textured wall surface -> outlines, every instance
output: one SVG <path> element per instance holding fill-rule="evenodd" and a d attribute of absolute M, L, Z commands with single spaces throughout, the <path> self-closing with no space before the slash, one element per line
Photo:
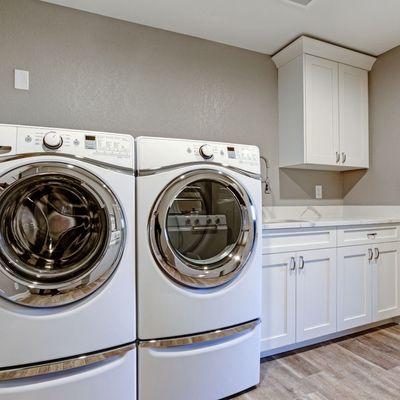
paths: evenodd
<path fill-rule="evenodd" d="M 380 56 L 374 65 L 369 77 L 370 134 L 370 169 L 366 171 L 347 172 L 344 177 L 344 203 L 348 205 L 358 205 L 363 204 L 372 205 L 376 204 L 389 205 L 400 205 L 400 76 L 400 46 Z"/>
<path fill-rule="evenodd" d="M 260 146 L 262 154 L 270 159 L 272 186 L 275 194 L 264 198 L 265 204 L 308 204 L 313 195 L 313 185 L 323 183 L 328 204 L 339 202 L 342 197 L 342 180 L 339 174 L 307 171 L 280 174 L 277 168 L 278 136 L 277 71 L 269 56 L 194 38 L 69 9 L 33 0 L 0 0 L 0 122 L 108 131 L 125 133 L 190 138 L 254 144 Z M 29 92 L 14 90 L 13 85 L 13 68 L 30 70 L 31 88 Z"/>

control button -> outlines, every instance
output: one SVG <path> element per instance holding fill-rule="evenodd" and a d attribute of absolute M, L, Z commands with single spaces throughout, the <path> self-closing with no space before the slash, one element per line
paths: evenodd
<path fill-rule="evenodd" d="M 44 137 L 43 138 L 43 145 L 49 149 L 55 150 L 61 147 L 63 143 L 63 140 L 60 134 L 54 131 L 49 131 L 51 132 L 46 133 Z"/>
<path fill-rule="evenodd" d="M 213 150 L 211 146 L 207 145 L 202 145 L 199 150 L 200 155 L 205 159 L 211 159 L 213 156 Z"/>
<path fill-rule="evenodd" d="M 80 142 L 78 139 L 74 139 L 73 144 L 77 146 L 81 143 Z"/>
<path fill-rule="evenodd" d="M 192 153 L 192 149 L 189 147 L 188 146 L 187 151 L 188 154 Z"/>
<path fill-rule="evenodd" d="M 28 134 L 25 138 L 25 141 L 28 143 L 32 142 L 32 137 L 29 135 Z"/>

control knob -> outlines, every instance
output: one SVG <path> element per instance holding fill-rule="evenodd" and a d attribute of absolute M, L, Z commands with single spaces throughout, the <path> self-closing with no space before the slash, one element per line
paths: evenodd
<path fill-rule="evenodd" d="M 43 138 L 43 145 L 47 148 L 53 150 L 55 150 L 61 147 L 63 143 L 63 140 L 60 134 L 54 131 L 49 131 L 51 132 L 46 133 L 44 137 Z"/>
<path fill-rule="evenodd" d="M 213 156 L 213 150 L 211 146 L 209 145 L 202 145 L 199 150 L 200 155 L 205 159 L 211 159 Z"/>

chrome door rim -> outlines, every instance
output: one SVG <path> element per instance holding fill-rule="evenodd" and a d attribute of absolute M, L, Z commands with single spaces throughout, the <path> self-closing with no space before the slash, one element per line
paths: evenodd
<path fill-rule="evenodd" d="M 15 303 L 32 307 L 54 307 L 68 304 L 87 297 L 103 285 L 113 273 L 117 267 L 122 256 L 125 242 L 125 220 L 122 208 L 117 198 L 103 181 L 93 174 L 78 166 L 67 163 L 51 161 L 53 162 L 37 162 L 19 166 L 2 174 L 0 181 L 8 176 L 15 176 L 15 182 L 11 184 L 0 193 L 0 207 L 1 211 L 7 204 L 1 204 L 8 193 L 24 179 L 29 179 L 29 177 L 49 174 L 77 180 L 79 179 L 83 187 L 95 196 L 108 218 L 104 244 L 99 256 L 94 263 L 81 274 L 61 282 L 51 283 L 46 283 L 28 280 L 14 271 L 16 260 L 12 260 L 3 251 L 0 257 L 0 296 Z M 4 239 L 0 233 L 0 241 L 4 243 Z M 22 173 L 26 174 L 24 178 L 20 178 Z"/>
<path fill-rule="evenodd" d="M 182 285 L 193 288 L 211 288 L 220 286 L 231 281 L 238 276 L 246 264 L 252 253 L 256 235 L 256 219 L 252 200 L 244 188 L 232 177 L 221 170 L 207 169 L 202 169 L 182 174 L 167 185 L 158 197 L 151 211 L 148 226 L 148 232 L 151 251 L 160 268 L 169 278 Z M 223 256 L 217 268 L 208 269 L 206 273 L 192 266 L 188 266 L 189 262 L 175 251 L 169 240 L 166 224 L 169 209 L 178 194 L 189 184 L 201 180 L 208 180 L 224 184 L 233 192 L 240 204 L 242 216 L 242 227 L 240 235 L 232 250 Z"/>

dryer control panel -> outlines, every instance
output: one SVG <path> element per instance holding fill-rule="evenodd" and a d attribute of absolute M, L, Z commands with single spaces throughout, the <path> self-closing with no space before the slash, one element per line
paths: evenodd
<path fill-rule="evenodd" d="M 66 154 L 95 160 L 109 164 L 130 168 L 134 169 L 134 138 L 128 135 L 98 132 L 29 127 L 19 126 L 17 129 L 17 154 L 54 152 L 62 154 Z"/>
<path fill-rule="evenodd" d="M 258 147 L 250 145 L 232 144 L 213 142 L 205 142 L 189 140 L 141 137 L 137 139 L 137 168 L 141 170 L 146 169 L 156 169 L 169 166 L 197 162 L 217 163 L 223 165 L 235 167 L 256 174 L 260 174 L 260 156 Z"/>

